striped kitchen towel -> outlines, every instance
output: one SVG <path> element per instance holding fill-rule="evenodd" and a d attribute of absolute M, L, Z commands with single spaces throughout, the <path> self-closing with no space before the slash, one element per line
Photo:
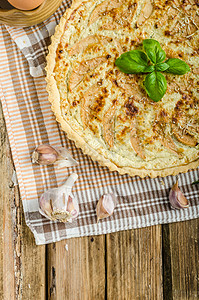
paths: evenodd
<path fill-rule="evenodd" d="M 67 8 L 71 6 L 71 1 L 63 1 L 61 5 L 57 11 L 49 18 L 46 21 L 34 26 L 23 28 L 17 28 L 10 26 L 5 26 L 11 37 L 26 58 L 29 65 L 30 73 L 33 77 L 39 77 L 45 74 L 44 68 L 45 68 L 46 59 L 45 59 L 48 52 L 48 47 L 50 43 L 50 37 L 54 34 L 55 26 L 58 24 L 61 17 Z"/>
<path fill-rule="evenodd" d="M 50 38 L 54 31 L 55 26 L 59 21 L 66 8 L 71 4 L 64 0 L 61 7 L 46 21 L 36 26 L 22 29 L 1 25 L 0 34 L 0 94 L 11 147 L 19 184 L 26 222 L 34 234 L 37 244 L 45 244 L 72 237 L 104 234 L 117 231 L 197 218 L 199 214 L 199 191 L 197 186 L 192 186 L 191 183 L 199 178 L 198 170 L 192 171 L 179 175 L 179 185 L 190 202 L 190 207 L 183 210 L 172 210 L 169 204 L 168 197 L 169 190 L 176 180 L 173 176 L 152 179 L 148 178 L 143 179 L 126 175 L 120 175 L 116 172 L 111 172 L 105 167 L 101 167 L 98 163 L 94 162 L 79 149 L 77 149 L 72 141 L 68 140 L 66 135 L 60 128 L 51 111 L 47 93 L 44 73 L 45 59 Z M 79 177 L 72 192 L 78 200 L 80 207 L 79 217 L 74 222 L 65 224 L 57 222 L 52 222 L 40 215 L 38 211 L 38 198 L 47 188 L 59 186 L 72 172 L 77 173 Z M 30 156 L 35 147 L 42 143 L 47 143 L 53 146 L 64 146 L 72 152 L 73 156 L 79 163 L 77 167 L 58 169 L 52 166 L 31 165 Z M 114 192 L 117 196 L 117 206 L 112 216 L 97 223 L 95 208 L 98 200 L 106 192 Z"/>

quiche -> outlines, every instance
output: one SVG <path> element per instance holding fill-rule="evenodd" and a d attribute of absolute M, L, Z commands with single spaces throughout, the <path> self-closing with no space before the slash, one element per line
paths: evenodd
<path fill-rule="evenodd" d="M 58 121 L 71 140 L 94 160 L 114 171 L 124 174 L 155 177 L 160 176 L 174 175 L 199 167 L 199 38 L 199 10 L 198 1 L 192 0 L 163 0 L 81 0 L 73 2 L 71 8 L 67 9 L 55 31 L 47 58 L 46 77 L 49 100 Z M 165 53 L 167 58 L 179 58 L 185 61 L 189 66 L 191 71 L 184 75 L 165 74 L 167 82 L 167 91 L 159 102 L 152 101 L 148 96 L 143 86 L 143 74 L 123 74 L 115 65 L 116 59 L 123 53 L 131 50 L 142 49 L 143 39 L 157 39 Z"/>

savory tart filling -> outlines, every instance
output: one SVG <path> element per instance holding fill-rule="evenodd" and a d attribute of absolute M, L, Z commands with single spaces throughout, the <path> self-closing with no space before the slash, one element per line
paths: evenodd
<path fill-rule="evenodd" d="M 184 172 L 191 168 L 196 168 L 199 164 L 199 56 L 198 44 L 199 10 L 196 1 L 192 0 L 179 1 L 125 0 L 92 0 L 90 1 L 75 1 L 71 8 L 67 10 L 57 28 L 50 47 L 47 62 L 47 88 L 52 107 L 62 127 L 83 151 L 102 164 L 123 174 L 155 177 Z M 181 76 L 169 74 L 165 75 L 167 82 L 167 90 L 160 102 L 154 102 L 149 98 L 143 86 L 142 76 L 138 74 L 124 74 L 115 65 L 115 60 L 124 52 L 136 49 L 141 49 L 143 40 L 152 38 L 158 40 L 166 54 L 166 58 L 182 58 L 189 66 L 191 71 Z"/>

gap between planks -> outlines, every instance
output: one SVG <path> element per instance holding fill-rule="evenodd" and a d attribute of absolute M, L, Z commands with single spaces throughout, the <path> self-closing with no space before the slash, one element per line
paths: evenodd
<path fill-rule="evenodd" d="M 162 286 L 161 231 L 161 226 L 154 226 L 146 228 L 124 231 L 100 236 L 77 238 L 63 241 L 47 246 L 48 252 L 48 300 L 104 300 L 108 299 L 112 300 L 137 299 L 162 299 Z M 68 244 L 68 251 L 66 251 L 65 244 Z"/>
<path fill-rule="evenodd" d="M 164 280 L 163 282 L 164 300 L 190 300 L 199 299 L 199 219 L 194 219 L 187 221 L 163 225 L 163 272 Z"/>

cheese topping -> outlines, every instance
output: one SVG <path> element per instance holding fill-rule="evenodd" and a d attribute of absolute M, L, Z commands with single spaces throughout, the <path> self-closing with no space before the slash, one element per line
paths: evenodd
<path fill-rule="evenodd" d="M 81 1 L 66 21 L 64 31 L 57 46 L 56 59 L 53 75 L 59 92 L 61 112 L 64 119 L 91 148 L 120 168 L 124 167 L 140 169 L 155 170 L 176 167 L 198 160 L 199 154 L 199 71 L 198 42 L 199 10 L 195 1 L 191 0 L 179 1 L 126 0 Z M 116 59 L 124 52 L 136 49 L 142 49 L 142 41 L 147 38 L 157 39 L 166 53 L 167 58 L 181 58 L 190 66 L 191 71 L 184 75 L 165 74 L 168 86 L 166 93 L 159 103 L 152 101 L 147 95 L 143 87 L 143 75 L 130 75 L 122 73 L 114 64 Z"/>

